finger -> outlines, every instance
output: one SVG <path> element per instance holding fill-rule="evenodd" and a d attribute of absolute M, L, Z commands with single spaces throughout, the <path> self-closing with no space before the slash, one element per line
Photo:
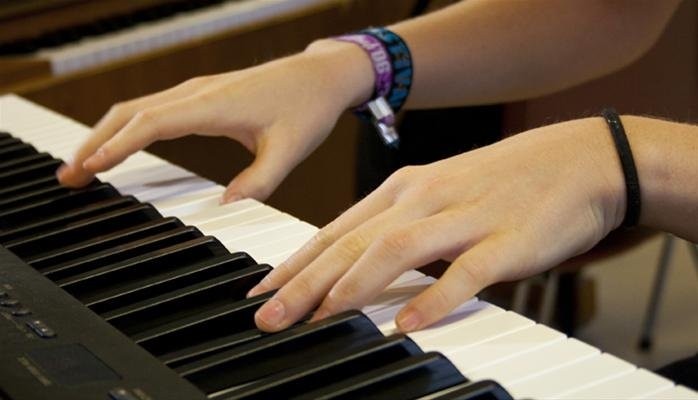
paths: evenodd
<path fill-rule="evenodd" d="M 111 168 L 123 161 L 132 154 L 146 147 L 157 140 L 164 140 L 177 138 L 201 130 L 205 130 L 212 119 L 211 111 L 206 107 L 200 107 L 199 100 L 196 96 L 192 96 L 140 111 L 120 130 L 83 163 L 83 168 L 89 172 L 94 174 Z"/>
<path fill-rule="evenodd" d="M 279 141 L 275 142 L 264 140 L 258 143 L 254 161 L 250 165 L 231 180 L 227 187 L 222 199 L 224 203 L 235 201 L 245 198 L 253 198 L 262 201 L 269 197 L 274 190 L 299 162 L 299 157 L 295 157 L 284 143 Z M 272 139 L 277 135 L 283 135 L 270 130 L 265 136 Z"/>
<path fill-rule="evenodd" d="M 71 160 L 62 165 L 57 172 L 57 177 L 63 185 L 71 187 L 80 187 L 86 185 L 94 178 L 94 174 L 86 170 L 82 166 L 85 160 L 91 156 L 106 142 L 128 123 L 138 111 L 153 107 L 186 95 L 190 95 L 194 85 L 200 85 L 200 81 L 195 79 L 163 91 L 114 105 L 100 120 L 95 126 L 92 133 L 75 152 Z"/>
<path fill-rule="evenodd" d="M 314 319 L 319 319 L 350 309 L 363 307 L 378 295 L 404 271 L 444 258 L 451 254 L 464 252 L 479 237 L 470 225 L 458 223 L 457 214 L 450 212 L 442 212 L 437 214 L 405 224 L 387 232 L 374 241 L 355 264 L 330 290 L 315 314 Z"/>
<path fill-rule="evenodd" d="M 389 208 L 393 203 L 393 197 L 385 191 L 375 190 L 318 232 L 303 246 L 284 262 L 280 264 L 249 292 L 247 296 L 253 296 L 271 290 L 279 288 L 289 281 L 327 249 L 343 236 L 363 223 Z"/>
<path fill-rule="evenodd" d="M 506 252 L 503 241 L 488 237 L 458 257 L 449 267 L 445 273 L 440 279 L 409 302 L 398 314 L 395 321 L 401 331 L 408 332 L 424 328 L 440 320 L 458 306 L 471 298 L 484 288 L 495 282 L 499 272 L 515 266 L 515 255 L 510 252 Z"/>
<path fill-rule="evenodd" d="M 397 224 L 402 220 L 410 220 L 421 216 L 415 215 L 418 207 L 392 207 L 346 235 L 324 251 L 321 255 L 283 286 L 274 296 L 274 301 L 260 307 L 255 316 L 255 320 L 259 328 L 266 331 L 275 331 L 283 329 L 297 321 L 313 309 L 321 300 L 335 283 L 354 263 L 361 255 L 373 240 L 385 229 L 389 229 Z"/>

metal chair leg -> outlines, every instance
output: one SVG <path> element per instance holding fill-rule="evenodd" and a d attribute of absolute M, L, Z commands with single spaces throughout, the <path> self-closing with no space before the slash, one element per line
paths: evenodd
<path fill-rule="evenodd" d="M 558 294 L 559 278 L 560 274 L 556 270 L 552 270 L 547 273 L 540 309 L 539 321 L 544 324 L 550 325 L 552 321 L 554 313 L 556 300 Z"/>
<path fill-rule="evenodd" d="M 693 256 L 694 264 L 695 267 L 697 272 L 698 272 L 698 244 L 693 243 L 689 243 L 689 247 L 690 247 L 692 251 L 691 252 Z"/>
<path fill-rule="evenodd" d="M 642 328 L 640 339 L 638 347 L 644 351 L 648 351 L 653 346 L 653 331 L 659 307 L 661 293 L 662 293 L 673 251 L 673 247 L 675 239 L 672 235 L 666 234 L 664 239 L 654 283 L 651 294 Z"/>

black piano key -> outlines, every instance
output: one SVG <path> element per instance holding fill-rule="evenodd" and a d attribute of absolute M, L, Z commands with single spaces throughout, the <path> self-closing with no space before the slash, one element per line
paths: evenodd
<path fill-rule="evenodd" d="M 418 400 L 513 400 L 512 396 L 500 385 L 496 382 L 491 380 L 485 380 L 476 382 L 468 382 L 450 387 L 441 391 L 422 397 Z"/>
<path fill-rule="evenodd" d="M 330 384 L 320 389 L 307 392 L 299 396 L 291 397 L 298 400 L 306 399 L 410 399 L 423 396 L 467 381 L 450 362 L 442 354 L 430 352 L 401 360 L 388 365 L 360 373 L 335 383 Z"/>
<path fill-rule="evenodd" d="M 45 220 L 7 230 L 0 229 L 0 244 L 48 231 L 58 229 L 81 220 L 112 211 L 117 209 L 124 208 L 137 203 L 137 200 L 131 196 L 118 198 L 101 201 L 77 210 L 47 218 Z"/>
<path fill-rule="evenodd" d="M 10 160 L 38 153 L 36 149 L 32 146 L 28 144 L 22 143 L 18 143 L 0 149 L 0 159 L 7 161 Z"/>
<path fill-rule="evenodd" d="M 336 382 L 361 372 L 370 370 L 402 360 L 422 353 L 418 346 L 410 339 L 403 335 L 394 335 L 387 338 L 381 338 L 356 346 L 349 346 L 334 353 L 321 355 L 316 361 L 299 363 L 296 367 L 285 370 L 256 381 L 252 384 L 224 389 L 210 395 L 209 398 L 239 399 L 252 400 L 257 399 L 288 398 L 301 395 L 307 392 L 319 389 L 331 382 Z"/>
<path fill-rule="evenodd" d="M 297 366 L 300 359 L 304 363 L 311 363 L 330 354 L 336 354 L 351 347 L 356 347 L 383 337 L 374 324 L 364 315 L 357 311 L 349 311 L 323 320 L 301 325 L 260 339 L 176 368 L 178 373 L 208 394 L 233 387 L 251 383 L 255 381 Z"/>
<path fill-rule="evenodd" d="M 0 173 L 4 173 L 21 167 L 44 161 L 48 160 L 53 159 L 48 153 L 36 153 L 38 154 L 33 154 L 8 160 L 4 160 L 0 161 Z"/>
<path fill-rule="evenodd" d="M 99 274 L 103 269 L 128 260 L 132 262 L 139 257 L 164 248 L 200 237 L 201 233 L 194 227 L 182 227 L 135 241 L 113 247 L 73 260 L 40 270 L 44 275 L 53 280 L 61 286 L 70 286 L 89 278 L 94 274 Z"/>
<path fill-rule="evenodd" d="M 0 138 L 9 138 L 13 136 L 8 132 L 4 131 L 0 131 Z"/>
<path fill-rule="evenodd" d="M 0 149 L 11 146 L 12 145 L 20 144 L 24 143 L 19 139 L 10 137 L 5 137 L 7 138 L 0 138 Z"/>
<path fill-rule="evenodd" d="M 232 272 L 241 270 L 251 267 L 267 270 L 271 268 L 267 265 L 257 266 L 253 259 L 243 252 L 233 254 L 226 254 L 194 263 L 184 268 L 164 271 L 159 274 L 143 278 L 133 282 L 120 282 L 112 288 L 91 296 L 86 296 L 82 298 L 83 303 L 94 311 L 101 314 L 147 299 L 152 298 L 195 283 L 200 282 Z"/>
<path fill-rule="evenodd" d="M 22 225 L 54 215 L 71 211 L 104 200 L 112 198 L 120 197 L 118 191 L 112 186 L 107 183 L 82 189 L 72 190 L 64 194 L 54 198 L 43 199 L 38 201 L 20 205 L 9 209 L 0 210 L 0 227 L 4 228 Z"/>
<path fill-rule="evenodd" d="M 20 157 L 7 160 L 3 159 L 0 162 L 0 173 L 3 173 L 13 169 L 28 165 L 39 162 L 49 160 L 54 158 L 47 153 L 44 152 L 40 153 L 32 154 Z"/>
<path fill-rule="evenodd" d="M 162 218 L 158 212 L 149 204 L 136 204 L 132 206 L 86 219 L 62 228 L 15 241 L 8 242 L 4 246 L 28 263 L 40 270 L 56 264 L 81 257 L 112 247 L 137 240 L 183 226 L 176 218 Z"/>
<path fill-rule="evenodd" d="M 0 187 L 12 186 L 16 184 L 21 184 L 27 181 L 42 177 L 55 175 L 56 170 L 62 163 L 62 161 L 57 159 L 50 159 L 9 171 L 4 173 L 0 173 Z"/>
<path fill-rule="evenodd" d="M 4 198 L 0 198 L 0 211 L 19 206 L 24 204 L 28 204 L 43 200 L 57 197 L 67 193 L 71 190 L 58 184 L 44 187 L 31 191 Z"/>
<path fill-rule="evenodd" d="M 197 344 L 182 348 L 178 348 L 168 353 L 158 355 L 159 359 L 171 368 L 176 368 L 185 364 L 200 360 L 213 354 L 219 353 L 242 344 L 248 343 L 261 338 L 270 334 L 254 328 L 243 331 L 201 342 Z"/>
<path fill-rule="evenodd" d="M 258 308 L 274 294 L 266 293 L 261 295 L 228 304 L 191 316 L 142 332 L 130 335 L 134 341 L 156 356 L 172 352 L 176 350 L 193 346 L 228 335 L 241 334 L 245 335 L 245 331 L 257 331 L 253 316 Z"/>
<path fill-rule="evenodd" d="M 113 293 L 119 286 L 132 283 L 169 271 L 187 269 L 198 260 L 213 258 L 228 251 L 215 239 L 207 236 L 192 239 L 188 241 L 155 250 L 114 264 L 108 265 L 57 281 L 58 285 L 81 301 L 85 298 L 92 298 L 99 297 L 106 293 Z"/>
<path fill-rule="evenodd" d="M 129 334 L 143 331 L 210 310 L 229 303 L 245 299 L 248 291 L 253 287 L 272 269 L 268 266 L 254 266 L 239 271 L 235 271 L 186 286 L 122 307 L 101 315 L 106 320 L 123 332 Z"/>
<path fill-rule="evenodd" d="M 0 187 L 0 199 L 3 199 L 21 195 L 27 193 L 50 187 L 56 187 L 61 186 L 56 177 L 54 176 L 46 176 L 8 187 Z"/>

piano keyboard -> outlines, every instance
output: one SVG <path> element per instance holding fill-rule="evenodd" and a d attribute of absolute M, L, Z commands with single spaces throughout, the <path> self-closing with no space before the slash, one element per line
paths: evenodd
<path fill-rule="evenodd" d="M 226 1 L 215 1 L 213 5 L 187 12 L 179 13 L 171 17 L 137 25 L 96 36 L 90 36 L 55 47 L 48 47 L 35 51 L 34 55 L 49 60 L 54 75 L 60 75 L 78 71 L 150 52 L 177 44 L 188 42 L 212 36 L 228 30 L 242 28 L 273 19 L 286 17 L 309 10 L 316 7 L 339 2 L 345 0 L 228 0 Z M 42 44 L 26 43 L 24 47 L 36 47 Z M 10 50 L 18 46 L 10 44 L 6 46 Z"/>
<path fill-rule="evenodd" d="M 85 304 L 191 382 L 216 398 L 227 398 L 255 388 L 240 386 L 229 392 L 231 376 L 245 382 L 244 368 L 230 368 L 252 361 L 238 354 L 227 339 L 196 325 L 197 321 L 218 318 L 229 310 L 224 302 L 199 314 L 186 315 L 197 333 L 219 341 L 215 351 L 197 347 L 180 321 L 171 320 L 189 309 L 188 299 L 196 299 L 196 292 L 222 297 L 220 289 L 246 280 L 234 275 L 224 284 L 203 280 L 187 286 L 189 292 L 178 292 L 167 284 L 168 274 L 144 277 L 161 297 L 145 297 L 130 273 L 128 259 L 133 254 L 150 254 L 154 260 L 150 265 L 155 268 L 158 258 L 183 266 L 190 255 L 205 248 L 218 262 L 192 269 L 188 274 L 217 277 L 231 264 L 246 265 L 244 276 L 259 276 L 287 257 L 318 230 L 313 226 L 256 201 L 244 200 L 221 206 L 217 202 L 224 188 L 141 151 L 119 166 L 98 176 L 101 182 L 69 200 L 77 222 L 89 216 L 92 209 L 106 210 L 109 216 L 101 222 L 111 233 L 98 235 L 76 222 L 67 227 L 84 239 L 78 244 L 60 242 L 60 236 L 48 237 L 33 244 L 11 239 L 14 232 L 0 229 L 0 243 L 13 243 L 8 247 Z M 588 399 L 613 398 L 698 399 L 697 393 L 582 342 L 519 315 L 473 298 L 434 327 L 408 335 L 425 353 L 417 352 L 413 365 L 450 364 L 428 352 L 440 352 L 470 381 L 478 382 L 491 394 L 497 390 L 491 379 L 502 385 L 514 398 L 551 398 Z M 69 119 L 13 95 L 0 96 L 0 129 L 57 158 L 68 158 L 90 130 Z M 361 310 L 387 339 L 385 346 L 409 347 L 395 334 L 394 316 L 407 300 L 434 280 L 412 270 L 402 275 L 375 301 Z M 0 138 L 0 171 L 11 166 L 32 170 L 52 170 L 57 166 L 48 155 L 22 153 L 23 147 L 6 135 Z M 2 210 L 24 206 L 27 210 L 8 216 L 16 220 L 25 216 L 42 224 L 51 224 L 50 206 L 33 206 L 12 200 L 10 190 L 0 186 L 0 224 L 3 220 Z M 66 194 L 40 180 L 26 181 L 19 175 L 6 177 L 31 192 L 36 205 L 44 198 L 56 198 Z M 303 394 L 308 398 L 327 396 L 342 385 L 371 381 L 371 376 L 360 374 L 356 377 Z M 118 229 L 118 221 L 127 214 L 144 219 L 136 233 Z M 326 323 L 364 325 L 361 314 L 349 313 Z M 94 271 L 105 275 L 99 279 L 109 290 L 94 290 L 87 282 Z M 263 297 L 235 305 L 248 316 Z M 140 203 L 150 203 L 164 218 L 153 224 L 144 215 L 153 210 Z M 65 261 L 50 253 L 50 246 L 69 249 Z M 424 398 L 472 398 L 473 386 L 467 388 L 470 397 L 458 397 L 460 392 Z M 298 354 L 278 355 L 278 365 L 287 365 Z M 297 366 L 285 370 L 285 378 L 303 375 Z M 120 269 L 99 271 L 100 265 L 118 262 Z M 117 202 L 109 197 L 115 189 L 126 196 Z M 247 259 L 236 251 L 244 251 L 262 266 Z M 216 365 L 227 366 L 216 373 L 209 372 Z M 450 375 L 448 386 L 459 382 Z M 125 298 L 129 306 L 118 305 Z M 116 250 L 104 245 L 112 242 Z M 4 161 L 12 153 L 12 162 Z M 168 337 L 168 328 L 176 332 Z M 497 399 L 507 395 L 499 391 Z"/>

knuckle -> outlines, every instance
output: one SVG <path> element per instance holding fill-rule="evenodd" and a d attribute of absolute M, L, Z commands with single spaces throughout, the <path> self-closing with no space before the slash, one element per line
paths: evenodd
<path fill-rule="evenodd" d="M 130 112 L 130 106 L 128 102 L 119 102 L 112 105 L 108 110 L 107 115 L 111 117 L 126 117 Z"/>
<path fill-rule="evenodd" d="M 311 248 L 321 250 L 329 247 L 334 244 L 337 239 L 335 235 L 331 233 L 331 228 L 327 227 L 318 231 L 312 238 L 308 243 L 308 245 Z"/>
<path fill-rule="evenodd" d="M 410 181 L 414 177 L 415 173 L 415 166 L 405 166 L 392 173 L 385 181 L 385 186 L 389 189 L 398 189 L 402 187 L 405 183 Z"/>
<path fill-rule="evenodd" d="M 457 266 L 456 271 L 461 282 L 467 282 L 479 288 L 483 288 L 487 286 L 492 282 L 493 276 L 492 270 L 489 266 L 490 264 L 484 260 L 481 259 L 469 258 L 467 262 Z"/>
<path fill-rule="evenodd" d="M 396 257 L 411 249 L 414 243 L 413 237 L 410 232 L 403 230 L 395 230 L 380 237 L 377 242 L 381 250 L 389 256 Z"/>
<path fill-rule="evenodd" d="M 314 285 L 313 284 L 313 279 L 305 274 L 299 274 L 292 279 L 288 284 L 283 287 L 287 290 L 291 290 L 295 293 L 303 296 L 304 297 L 309 294 L 313 292 Z"/>
<path fill-rule="evenodd" d="M 206 76 L 199 76 L 188 79 L 182 83 L 182 86 L 186 88 L 197 88 L 204 85 L 210 81 L 210 77 Z"/>
<path fill-rule="evenodd" d="M 431 300 L 428 306 L 429 310 L 423 310 L 431 313 L 437 310 L 442 310 L 449 309 L 452 304 L 451 297 L 444 287 L 439 285 L 435 285 L 431 287 Z"/>
<path fill-rule="evenodd" d="M 360 255 L 364 252 L 371 242 L 361 233 L 357 232 L 353 232 L 336 242 L 333 246 L 338 256 L 342 259 L 348 262 L 352 262 L 358 259 Z"/>
<path fill-rule="evenodd" d="M 158 111 L 152 108 L 148 108 L 140 111 L 136 113 L 132 120 L 133 124 L 140 126 L 145 127 L 147 130 L 149 138 L 156 140 L 161 139 L 163 135 L 161 129 L 159 129 L 158 122 L 160 116 Z"/>

